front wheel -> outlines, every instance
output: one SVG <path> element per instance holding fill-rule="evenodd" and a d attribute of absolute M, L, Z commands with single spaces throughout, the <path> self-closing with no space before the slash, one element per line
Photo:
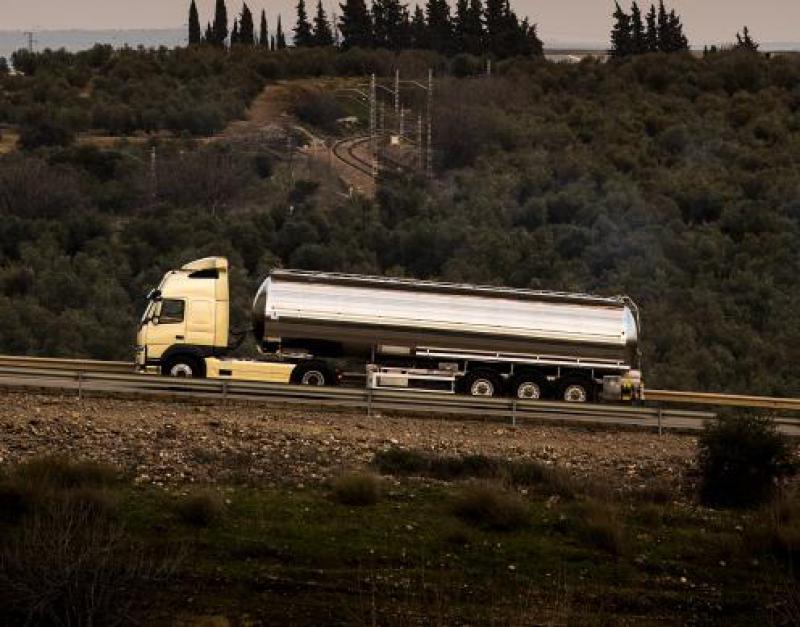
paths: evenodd
<path fill-rule="evenodd" d="M 190 356 L 177 356 L 167 359 L 162 366 L 162 375 L 179 378 L 201 378 L 205 376 L 204 363 L 197 358 Z"/>

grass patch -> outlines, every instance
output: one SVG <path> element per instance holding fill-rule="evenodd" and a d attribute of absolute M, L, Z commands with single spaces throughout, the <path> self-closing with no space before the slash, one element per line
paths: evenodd
<path fill-rule="evenodd" d="M 218 524 L 223 518 L 225 511 L 225 503 L 218 493 L 208 490 L 193 493 L 181 498 L 175 505 L 175 512 L 181 522 L 192 527 L 205 528 Z"/>
<path fill-rule="evenodd" d="M 476 482 L 464 487 L 454 499 L 451 506 L 453 514 L 463 521 L 476 526 L 497 531 L 512 531 L 524 528 L 530 524 L 530 513 L 527 503 L 517 494 L 509 491 L 498 484 L 490 482 Z"/>
<path fill-rule="evenodd" d="M 590 546 L 606 552 L 616 557 L 620 557 L 627 552 L 627 541 L 625 525 L 621 515 L 617 508 L 609 504 L 593 500 L 588 500 L 581 509 L 581 517 L 577 526 L 579 534 L 583 540 Z"/>
<path fill-rule="evenodd" d="M 370 473 L 360 472 L 350 472 L 333 481 L 332 486 L 331 496 L 334 501 L 343 505 L 354 506 L 363 506 L 374 505 L 381 499 L 382 489 L 380 478 Z"/>
<path fill-rule="evenodd" d="M 11 478 L 34 486 L 58 490 L 80 488 L 92 488 L 109 487 L 121 482 L 122 475 L 116 467 L 93 461 L 73 461 L 61 456 L 48 456 L 29 460 L 19 465 Z"/>

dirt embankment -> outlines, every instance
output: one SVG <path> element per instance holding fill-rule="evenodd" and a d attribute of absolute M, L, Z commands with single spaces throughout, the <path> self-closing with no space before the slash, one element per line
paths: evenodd
<path fill-rule="evenodd" d="M 603 477 L 617 485 L 636 486 L 655 476 L 677 486 L 684 483 L 693 466 L 696 443 L 695 437 L 673 434 L 659 435 L 650 432 L 547 425 L 510 426 L 492 422 L 430 418 L 408 418 L 333 412 L 320 408 L 279 408 L 254 404 L 206 405 L 183 402 L 97 398 L 80 400 L 71 396 L 2 392 L 0 414 L 0 466 L 48 453 L 106 461 L 130 470 L 138 482 L 161 484 L 227 481 L 252 481 L 268 485 L 312 485 L 322 483 L 345 468 L 369 463 L 376 451 L 395 445 L 451 455 L 477 453 L 509 459 L 533 459 L 563 467 L 579 477 Z"/>

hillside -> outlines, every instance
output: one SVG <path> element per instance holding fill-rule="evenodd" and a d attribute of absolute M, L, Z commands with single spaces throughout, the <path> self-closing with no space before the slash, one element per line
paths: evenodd
<path fill-rule="evenodd" d="M 461 55 L 448 61 L 432 53 L 316 50 L 222 54 L 214 50 L 112 53 L 105 49 L 87 53 L 33 58 L 28 77 L 3 77 L 0 121 L 19 131 L 25 148 L 0 159 L 0 352 L 128 359 L 141 297 L 166 269 L 198 256 L 223 253 L 232 259 L 236 323 L 244 325 L 253 286 L 274 265 L 604 293 L 628 293 L 641 305 L 647 382 L 649 386 L 793 396 L 800 394 L 800 255 L 800 187 L 800 59 L 734 53 L 706 57 L 647 55 L 623 62 L 568 65 L 516 59 L 497 63 L 491 78 L 481 77 L 482 60 Z M 240 117 L 264 85 L 279 79 L 314 76 L 390 76 L 396 64 L 404 77 L 422 77 L 431 65 L 437 74 L 434 120 L 435 178 L 429 184 L 411 174 L 383 179 L 374 201 L 339 194 L 331 171 L 281 144 L 200 141 Z M 122 140 L 102 148 L 73 143 L 75 132 L 143 136 L 144 145 Z M 158 159 L 154 178 L 147 144 L 157 145 Z M 419 109 L 421 96 L 408 93 L 408 107 Z M 337 135 L 321 126 L 313 131 L 331 139 Z"/>

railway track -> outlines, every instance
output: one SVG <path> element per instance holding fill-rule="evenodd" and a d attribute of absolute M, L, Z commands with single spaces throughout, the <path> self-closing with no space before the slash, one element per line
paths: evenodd
<path fill-rule="evenodd" d="M 86 393 L 129 394 L 140 396 L 182 397 L 222 401 L 233 400 L 257 401 L 285 405 L 311 405 L 355 410 L 370 413 L 380 411 L 400 411 L 411 413 L 479 417 L 521 423 L 540 420 L 568 423 L 586 423 L 688 430 L 700 429 L 705 421 L 716 416 L 713 412 L 662 406 L 667 402 L 716 405 L 734 405 L 789 410 L 800 409 L 800 399 L 783 399 L 665 391 L 650 392 L 658 406 L 602 405 L 520 400 L 505 398 L 479 398 L 427 392 L 369 390 L 362 387 L 317 387 L 211 379 L 178 379 L 135 374 L 132 363 L 85 360 L 0 356 L 0 386 L 15 388 L 50 389 L 72 391 L 78 395 Z M 780 430 L 792 435 L 800 435 L 800 418 L 775 418 Z"/>
<path fill-rule="evenodd" d="M 372 165 L 368 162 L 355 154 L 354 147 L 370 140 L 368 138 L 363 138 L 339 140 L 333 146 L 333 152 L 334 156 L 347 165 L 372 178 Z"/>

